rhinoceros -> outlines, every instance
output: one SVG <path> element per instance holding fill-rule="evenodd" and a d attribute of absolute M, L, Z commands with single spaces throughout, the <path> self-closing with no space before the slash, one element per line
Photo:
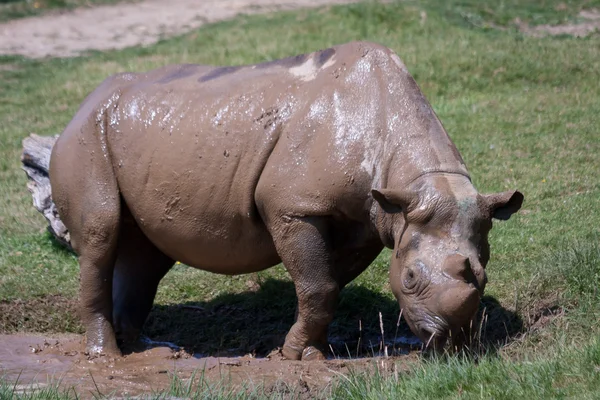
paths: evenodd
<path fill-rule="evenodd" d="M 146 73 L 121 73 L 107 79 L 87 97 L 54 146 L 50 166 L 52 196 L 79 258 L 81 309 L 87 335 L 88 352 L 120 355 L 119 343 L 137 337 L 151 309 L 159 282 L 177 260 L 193 267 L 221 274 L 244 274 L 260 271 L 283 262 L 295 285 L 298 300 L 297 317 L 286 338 L 281 352 L 287 359 L 316 359 L 324 357 L 328 325 L 332 320 L 340 290 L 365 270 L 385 246 L 393 250 L 389 274 L 390 284 L 411 330 L 424 342 L 441 344 L 467 328 L 474 318 L 487 281 L 485 270 L 489 257 L 488 233 L 492 227 L 492 218 L 506 220 L 521 207 L 523 196 L 518 190 L 482 196 L 474 187 L 464 162 L 441 123 L 398 55 L 382 45 L 355 41 L 312 53 L 254 65 L 221 67 L 188 64 L 169 66 Z"/>

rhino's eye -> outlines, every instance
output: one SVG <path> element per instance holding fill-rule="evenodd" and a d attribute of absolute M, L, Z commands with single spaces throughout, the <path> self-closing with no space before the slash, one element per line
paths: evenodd
<path fill-rule="evenodd" d="M 409 291 L 413 290 L 416 286 L 417 284 L 417 275 L 412 267 L 408 267 L 405 272 L 403 282 L 405 289 Z"/>

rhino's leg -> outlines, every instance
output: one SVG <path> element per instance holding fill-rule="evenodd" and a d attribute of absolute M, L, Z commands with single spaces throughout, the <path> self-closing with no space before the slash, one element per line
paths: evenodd
<path fill-rule="evenodd" d="M 73 247 L 79 256 L 80 272 L 80 313 L 82 321 L 86 328 L 87 351 L 92 354 L 120 355 L 112 324 L 112 280 L 114 267 L 117 254 L 117 245 L 120 220 L 120 208 L 118 192 L 107 194 L 104 177 L 92 176 L 87 179 L 87 186 L 82 190 L 73 189 L 69 190 L 68 213 L 60 213 L 67 218 L 66 224 L 70 231 Z M 53 195 L 61 190 L 53 190 Z"/>
<path fill-rule="evenodd" d="M 295 284 L 298 301 L 298 307 L 296 311 L 296 321 L 286 337 L 282 355 L 289 359 L 323 359 L 327 346 L 327 331 L 336 309 L 340 290 L 364 271 L 380 253 L 383 247 L 379 240 L 366 239 L 360 242 L 349 243 L 345 242 L 343 247 L 337 248 L 332 239 L 332 230 L 339 228 L 332 225 L 327 217 L 296 218 L 274 231 L 274 240 L 281 258 Z"/>
<path fill-rule="evenodd" d="M 49 173 L 53 198 L 61 218 L 69 231 L 72 247 L 79 256 L 80 272 L 80 309 L 81 317 L 86 329 L 87 350 L 91 353 L 121 354 L 116 342 L 112 323 L 112 281 L 117 252 L 118 233 L 121 221 L 121 200 L 107 141 L 109 126 L 108 108 L 112 108 L 116 99 L 114 91 L 119 84 L 118 80 L 110 78 L 88 96 L 73 119 L 68 125 L 53 146 Z"/>
<path fill-rule="evenodd" d="M 327 219 L 319 217 L 310 217 L 306 218 L 295 218 L 283 223 L 271 232 L 278 252 L 286 268 L 293 279 L 298 299 L 297 319 L 287 335 L 283 349 L 284 357 L 295 360 L 324 358 L 323 353 L 327 344 L 327 328 L 332 319 L 338 300 L 339 288 L 331 261 L 330 245 L 327 241 Z"/>
<path fill-rule="evenodd" d="M 127 210 L 123 210 L 125 215 L 119 238 L 118 256 L 113 277 L 113 320 L 116 336 L 118 340 L 126 343 L 136 341 L 153 304 L 159 282 L 173 265 L 174 261 L 159 250 L 142 232 L 133 219 L 128 216 Z"/>

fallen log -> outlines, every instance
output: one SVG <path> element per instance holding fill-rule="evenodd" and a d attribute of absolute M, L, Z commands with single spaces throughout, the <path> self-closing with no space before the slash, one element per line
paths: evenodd
<path fill-rule="evenodd" d="M 23 152 L 21 158 L 22 168 L 26 173 L 29 180 L 26 186 L 33 196 L 33 205 L 39 212 L 43 214 L 49 224 L 47 228 L 49 232 L 53 235 L 58 242 L 72 251 L 69 232 L 60 219 L 58 212 L 51 196 L 51 189 L 49 175 L 49 167 L 51 152 L 53 146 L 58 136 L 41 136 L 32 134 L 23 140 Z"/>

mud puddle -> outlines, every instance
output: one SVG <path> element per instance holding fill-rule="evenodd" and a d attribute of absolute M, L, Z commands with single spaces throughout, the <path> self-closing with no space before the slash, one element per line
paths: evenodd
<path fill-rule="evenodd" d="M 265 358 L 256 358 L 250 355 L 239 357 L 204 357 L 187 353 L 171 343 L 146 341 L 144 350 L 139 350 L 119 358 L 103 357 L 92 359 L 85 355 L 83 335 L 65 334 L 49 337 L 30 335 L 0 335 L 0 374 L 7 382 L 18 383 L 18 388 L 38 387 L 59 382 L 61 387 L 74 388 L 80 397 L 89 398 L 101 395 L 120 396 L 132 396 L 166 391 L 176 377 L 183 382 L 189 382 L 189 378 L 202 379 L 210 385 L 230 385 L 234 388 L 262 393 L 281 392 L 303 398 L 321 397 L 331 386 L 334 380 L 350 373 L 377 370 L 381 373 L 398 373 L 398 368 L 417 357 L 416 352 L 401 356 L 348 359 L 336 359 L 306 362 L 284 360 L 276 350 Z"/>

